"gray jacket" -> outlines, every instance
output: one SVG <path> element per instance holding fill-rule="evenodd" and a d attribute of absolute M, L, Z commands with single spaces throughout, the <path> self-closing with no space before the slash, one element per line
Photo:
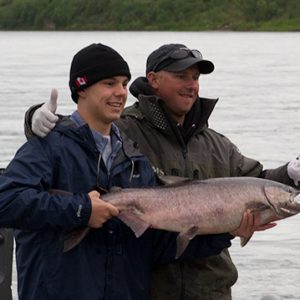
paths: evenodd
<path fill-rule="evenodd" d="M 125 109 L 121 119 L 117 124 L 131 139 L 137 142 L 142 153 L 148 157 L 157 172 L 161 173 L 198 179 L 205 179 L 215 177 L 250 176 L 267 178 L 293 185 L 292 179 L 288 178 L 286 164 L 274 170 L 264 170 L 260 162 L 242 155 L 237 147 L 226 137 L 208 127 L 208 120 L 218 100 L 199 98 L 187 115 L 183 126 L 178 126 L 169 115 L 168 111 L 161 100 L 152 94 L 145 79 L 141 77 L 132 83 L 130 90 L 139 100 L 135 104 Z M 179 299 L 190 300 L 204 300 L 231 299 L 231 286 L 237 281 L 237 271 L 226 249 L 220 255 L 190 262 L 185 262 L 164 266 L 159 266 L 154 270 L 152 280 L 151 300 L 175 300 Z"/>

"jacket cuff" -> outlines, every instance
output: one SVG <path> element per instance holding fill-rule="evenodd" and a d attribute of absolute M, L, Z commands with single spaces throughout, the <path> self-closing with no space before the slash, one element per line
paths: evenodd
<path fill-rule="evenodd" d="M 80 226 L 84 227 L 88 226 L 88 224 L 91 214 L 92 209 L 91 202 L 91 201 L 88 195 L 86 194 L 81 194 L 81 199 L 83 198 L 84 200 L 79 204 L 78 209 L 76 213 L 78 218 L 78 222 Z"/>
<path fill-rule="evenodd" d="M 35 135 L 32 130 L 32 117 L 35 111 L 43 105 L 43 104 L 44 103 L 32 106 L 26 111 L 24 121 L 24 133 L 27 139 L 28 140 L 33 137 L 35 136 Z"/>

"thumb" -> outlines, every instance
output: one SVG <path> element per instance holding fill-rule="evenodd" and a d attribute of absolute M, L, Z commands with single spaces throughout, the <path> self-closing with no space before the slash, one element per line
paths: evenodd
<path fill-rule="evenodd" d="M 53 88 L 51 91 L 50 100 L 47 102 L 47 106 L 52 113 L 55 113 L 57 108 L 57 103 L 58 93 L 57 89 Z"/>
<path fill-rule="evenodd" d="M 107 203 L 107 206 L 112 216 L 118 216 L 119 214 L 119 209 L 113 205 L 109 203 Z"/>
<path fill-rule="evenodd" d="M 88 194 L 90 198 L 94 198 L 93 197 L 101 199 L 100 198 L 100 193 L 98 191 L 94 190 L 93 190 L 88 193 Z"/>

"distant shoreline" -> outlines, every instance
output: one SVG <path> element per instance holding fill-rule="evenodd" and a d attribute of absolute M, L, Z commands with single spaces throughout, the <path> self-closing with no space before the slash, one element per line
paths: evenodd
<path fill-rule="evenodd" d="M 296 33 L 300 32 L 300 29 L 290 30 L 223 30 L 215 29 L 217 30 L 212 29 L 208 30 L 143 30 L 137 30 L 133 29 L 131 30 L 109 29 L 110 30 L 104 29 L 95 29 L 91 30 L 85 29 L 57 29 L 53 30 L 43 29 L 6 29 L 0 28 L 0 32 L 209 32 L 232 32 L 241 33 L 245 32 L 245 33 L 249 32 L 264 33 L 264 32 L 269 33 L 291 33 L 295 32 Z"/>
<path fill-rule="evenodd" d="M 0 0 L 0 30 L 39 31 L 146 31 L 244 31 L 287 32 L 300 31 L 300 0 L 270 0 L 266 1 L 254 0 L 216 0 L 212 1 L 202 0 L 159 0 L 155 1 L 145 0 L 129 0 L 115 1 L 93 0 L 77 1 L 75 6 L 73 0 L 14 0 Z"/>

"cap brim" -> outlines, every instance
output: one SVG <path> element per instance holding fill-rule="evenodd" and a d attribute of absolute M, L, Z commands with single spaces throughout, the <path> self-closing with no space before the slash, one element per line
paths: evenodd
<path fill-rule="evenodd" d="M 198 58 L 194 57 L 188 57 L 186 58 L 181 60 L 177 60 L 173 62 L 169 65 L 163 68 L 163 70 L 173 72 L 179 72 L 184 70 L 190 67 L 195 64 L 197 64 L 200 72 L 200 74 L 208 74 L 214 71 L 214 64 L 210 61 L 206 60 L 202 60 Z"/>

